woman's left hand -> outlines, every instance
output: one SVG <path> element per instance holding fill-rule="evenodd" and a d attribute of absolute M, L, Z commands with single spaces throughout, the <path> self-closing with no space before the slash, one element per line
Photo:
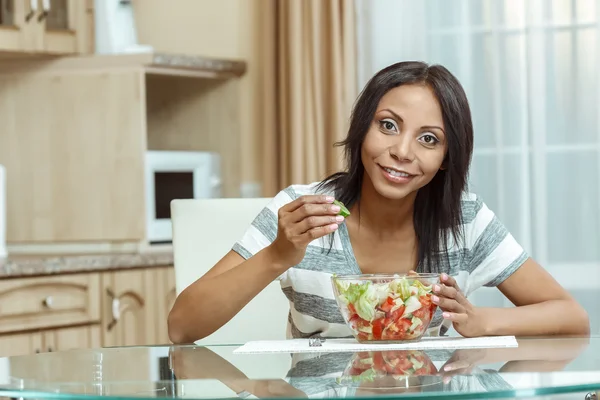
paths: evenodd
<path fill-rule="evenodd" d="M 458 333 L 465 337 L 485 336 L 485 325 L 484 318 L 481 312 L 468 301 L 458 286 L 454 278 L 444 273 L 440 277 L 440 283 L 433 286 L 434 295 L 432 297 L 432 301 L 442 309 L 444 318 L 450 320 Z"/>

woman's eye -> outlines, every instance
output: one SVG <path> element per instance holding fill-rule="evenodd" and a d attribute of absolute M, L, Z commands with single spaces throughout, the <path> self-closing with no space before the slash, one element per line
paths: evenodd
<path fill-rule="evenodd" d="M 392 121 L 387 119 L 385 120 L 380 121 L 380 127 L 387 131 L 397 131 L 395 123 Z"/>
<path fill-rule="evenodd" d="M 422 136 L 418 139 L 422 142 L 428 145 L 433 145 L 439 142 L 439 141 L 435 136 L 430 134 L 427 134 Z"/>

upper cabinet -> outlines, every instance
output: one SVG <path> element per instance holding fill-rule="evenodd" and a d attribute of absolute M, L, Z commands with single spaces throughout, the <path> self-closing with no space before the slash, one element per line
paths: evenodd
<path fill-rule="evenodd" d="M 94 52 L 93 39 L 93 1 L 83 0 L 0 0 L 0 53 L 12 53 L 63 54 L 85 54 Z"/>
<path fill-rule="evenodd" d="M 25 33 L 25 4 L 24 0 L 0 0 L 0 51 L 7 52 L 13 52 L 24 51 L 27 49 Z"/>

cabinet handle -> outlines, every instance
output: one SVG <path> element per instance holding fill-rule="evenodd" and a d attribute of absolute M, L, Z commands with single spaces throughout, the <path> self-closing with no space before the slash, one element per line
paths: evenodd
<path fill-rule="evenodd" d="M 39 349 L 35 349 L 35 353 L 39 354 L 40 352 L 40 350 Z"/>
<path fill-rule="evenodd" d="M 112 330 L 117 323 L 120 319 L 121 313 L 121 303 L 119 298 L 115 297 L 114 293 L 109 289 L 105 290 L 111 301 L 111 309 L 112 319 L 109 323 L 107 327 L 108 331 Z"/>
<path fill-rule="evenodd" d="M 52 347 L 48 347 L 48 352 L 52 352 L 53 351 Z"/>
<path fill-rule="evenodd" d="M 29 22 L 33 16 L 34 16 L 37 11 L 38 7 L 38 0 L 30 0 L 30 10 L 26 17 L 25 16 L 26 22 Z"/>
<path fill-rule="evenodd" d="M 52 296 L 47 296 L 42 302 L 43 306 L 49 309 L 52 308 L 53 304 L 53 300 Z"/>
<path fill-rule="evenodd" d="M 40 22 L 48 16 L 50 9 L 50 0 L 42 0 L 42 4 L 43 10 L 40 14 L 38 18 L 38 22 Z"/>

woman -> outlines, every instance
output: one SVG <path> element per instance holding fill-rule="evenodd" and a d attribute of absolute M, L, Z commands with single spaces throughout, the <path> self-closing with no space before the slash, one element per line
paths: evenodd
<path fill-rule="evenodd" d="M 506 335 L 589 334 L 589 320 L 585 311 L 543 268 L 530 258 L 480 198 L 465 191 L 473 144 L 472 122 L 467 98 L 458 80 L 445 67 L 415 62 L 402 62 L 390 66 L 377 73 L 364 88 L 355 105 L 345 146 L 347 169 L 315 184 L 291 186 L 280 192 L 256 218 L 240 241 L 206 274 L 182 292 L 169 315 L 169 336 L 174 343 L 192 342 L 209 335 L 228 321 L 274 279 L 279 279 L 290 304 L 288 335 L 294 337 L 345 337 L 350 335 L 334 300 L 330 282 L 330 274 L 435 272 L 441 274 L 441 284 L 435 286 L 433 300 L 441 309 L 430 326 L 437 329 L 445 319 L 463 336 Z M 496 286 L 517 308 L 478 308 L 469 303 L 466 296 L 480 286 Z M 333 201 L 336 197 L 350 209 L 350 216 L 344 220 Z M 460 288 L 453 276 L 467 275 L 464 287 Z"/>

